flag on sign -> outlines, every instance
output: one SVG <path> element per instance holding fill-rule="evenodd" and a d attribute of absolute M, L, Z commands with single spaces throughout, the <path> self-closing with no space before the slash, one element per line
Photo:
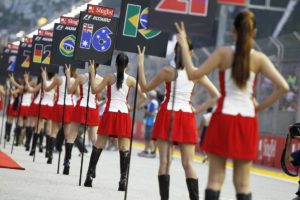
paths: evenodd
<path fill-rule="evenodd" d="M 89 24 L 85 23 L 83 24 L 82 39 L 80 44 L 80 48 L 86 49 L 90 49 L 91 44 L 91 40 L 93 32 L 94 26 L 93 24 Z"/>

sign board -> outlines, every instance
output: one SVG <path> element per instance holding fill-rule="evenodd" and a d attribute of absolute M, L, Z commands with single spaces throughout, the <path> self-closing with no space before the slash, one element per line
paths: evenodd
<path fill-rule="evenodd" d="M 0 73 L 1 75 L 1 82 L 2 82 L 7 78 L 8 74 L 13 73 L 15 70 L 16 66 L 16 62 L 18 51 L 18 46 L 17 46 L 10 44 L 9 43 L 8 47 L 3 50 L 1 65 Z"/>
<path fill-rule="evenodd" d="M 48 72 L 57 73 L 58 71 L 58 66 L 56 65 L 51 65 L 52 44 L 53 39 L 54 38 L 36 35 L 34 37 L 33 35 L 32 51 L 30 57 L 31 57 L 30 64 L 31 62 L 30 73 L 33 75 L 39 75 L 41 71 L 41 67 L 46 67 Z"/>
<path fill-rule="evenodd" d="M 216 0 L 161 0 L 151 0 L 150 3 L 149 28 L 157 29 L 170 32 L 176 33 L 174 23 L 183 21 L 185 23 L 187 31 L 190 34 L 202 36 L 210 36 L 212 32 L 214 23 L 217 3 Z"/>
<path fill-rule="evenodd" d="M 77 26 L 72 26 L 60 24 L 55 24 L 54 29 L 54 39 L 52 45 L 51 64 L 54 64 L 58 65 L 63 66 L 66 64 L 70 65 L 69 64 L 73 67 L 78 68 L 83 68 L 85 67 L 85 63 L 81 61 L 74 60 L 73 58 L 75 46 L 77 30 Z"/>
<path fill-rule="evenodd" d="M 169 34 L 165 32 L 158 30 L 154 30 L 148 29 L 149 4 L 149 0 L 138 0 L 140 1 L 132 0 L 122 0 L 122 6 L 121 15 L 120 15 L 118 32 L 116 48 L 117 50 L 126 51 L 130 52 L 137 53 L 137 45 L 146 46 L 146 55 L 151 55 L 161 57 L 165 57 L 167 49 L 168 39 Z"/>
<path fill-rule="evenodd" d="M 98 6 L 88 5 L 88 13 L 84 12 L 81 12 L 80 17 L 80 23 L 78 29 L 75 46 L 74 59 L 88 62 L 90 60 L 95 60 L 96 63 L 110 66 L 111 62 L 116 39 L 117 25 L 118 19 L 113 17 L 114 12 L 113 9 Z"/>
<path fill-rule="evenodd" d="M 16 69 L 14 75 L 17 76 L 22 76 L 25 72 L 29 72 L 31 64 L 30 66 L 32 47 L 32 43 L 21 42 L 20 45 L 17 57 L 16 64 Z M 30 41 L 28 40 L 27 40 L 25 41 Z"/>

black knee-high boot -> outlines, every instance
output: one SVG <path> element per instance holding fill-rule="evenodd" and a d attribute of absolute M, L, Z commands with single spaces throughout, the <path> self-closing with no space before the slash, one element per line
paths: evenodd
<path fill-rule="evenodd" d="M 237 194 L 236 196 L 237 200 L 252 200 L 252 194 L 251 193 L 249 194 Z"/>
<path fill-rule="evenodd" d="M 63 128 L 59 128 L 61 129 L 59 130 L 56 138 L 55 148 L 56 146 L 57 151 L 61 152 L 62 151 L 62 147 L 65 140 L 64 132 Z"/>
<path fill-rule="evenodd" d="M 119 151 L 120 155 L 120 179 L 119 184 L 118 191 L 125 191 L 127 187 L 127 175 L 129 164 L 130 154 L 129 156 L 129 151 Z"/>
<path fill-rule="evenodd" d="M 170 179 L 170 175 L 159 175 L 158 178 L 159 184 L 159 188 L 161 199 L 162 200 L 169 200 L 169 195 Z"/>
<path fill-rule="evenodd" d="M 52 137 L 48 136 L 48 157 L 47 164 L 52 164 L 53 156 L 53 152 L 54 146 L 56 141 L 55 141 L 56 139 Z"/>
<path fill-rule="evenodd" d="M 88 169 L 85 182 L 84 185 L 86 187 L 92 187 L 92 182 L 94 180 L 92 179 L 96 177 L 96 167 L 100 156 L 102 151 L 102 149 L 97 149 L 94 145 L 92 151 L 91 155 Z"/>
<path fill-rule="evenodd" d="M 198 179 L 188 178 L 187 177 L 186 181 L 189 193 L 190 200 L 199 200 L 199 192 L 198 183 Z"/>
<path fill-rule="evenodd" d="M 5 129 L 5 138 L 8 143 L 10 140 L 10 136 L 12 125 L 11 123 L 6 122 Z"/>
<path fill-rule="evenodd" d="M 71 143 L 66 143 L 65 146 L 65 152 L 64 167 L 63 174 L 65 175 L 69 175 L 70 165 L 70 161 L 72 152 L 73 144 Z"/>
<path fill-rule="evenodd" d="M 46 134 L 46 146 L 45 153 L 45 157 L 48 158 L 49 154 L 49 146 L 50 140 L 50 136 Z"/>
<path fill-rule="evenodd" d="M 43 130 L 40 131 L 39 140 L 39 152 L 42 153 L 43 153 L 43 142 L 45 134 L 45 131 Z"/>
<path fill-rule="evenodd" d="M 30 144 L 33 132 L 33 128 L 31 127 L 26 127 L 26 140 L 25 145 L 26 151 L 29 151 L 30 147 Z"/>
<path fill-rule="evenodd" d="M 18 125 L 17 124 L 14 131 L 15 133 L 15 137 L 14 135 L 15 139 L 15 144 L 13 145 L 18 146 L 19 145 L 19 141 L 21 132 L 21 127 Z"/>
<path fill-rule="evenodd" d="M 221 191 L 215 191 L 210 189 L 206 189 L 205 192 L 205 200 L 219 200 L 220 192 Z"/>
<path fill-rule="evenodd" d="M 29 155 L 32 156 L 35 154 L 35 153 L 37 142 L 39 135 L 36 133 L 34 133 L 32 143 L 31 150 Z"/>

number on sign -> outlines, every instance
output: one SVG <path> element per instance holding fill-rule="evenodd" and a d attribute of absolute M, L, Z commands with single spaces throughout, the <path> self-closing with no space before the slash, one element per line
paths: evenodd
<path fill-rule="evenodd" d="M 41 44 L 36 44 L 34 48 L 33 62 L 36 63 L 46 64 L 50 64 L 51 50 L 51 45 L 45 45 L 45 46 Z M 45 59 L 42 58 L 45 57 Z"/>
<path fill-rule="evenodd" d="M 25 50 L 24 49 L 23 55 L 25 58 L 21 65 L 21 67 L 25 68 L 29 68 L 30 64 L 30 55 L 31 51 Z"/>
<path fill-rule="evenodd" d="M 157 11 L 174 13 L 181 14 L 186 14 L 198 16 L 207 16 L 208 6 L 208 4 L 209 0 L 160 0 L 160 1 L 156 8 Z"/>
<path fill-rule="evenodd" d="M 85 49 L 90 49 L 92 45 L 95 50 L 100 52 L 104 52 L 110 49 L 111 45 L 111 39 L 109 35 L 113 34 L 113 32 L 107 27 L 103 27 L 96 31 L 93 36 L 93 31 L 94 27 L 93 24 L 86 24 L 86 22 L 83 26 L 82 35 L 81 37 L 80 48 Z"/>

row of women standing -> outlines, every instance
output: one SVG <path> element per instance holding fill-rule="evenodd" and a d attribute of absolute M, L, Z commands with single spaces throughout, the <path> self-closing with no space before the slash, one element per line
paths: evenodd
<path fill-rule="evenodd" d="M 199 200 L 198 178 L 194 166 L 195 145 L 197 144 L 197 132 L 195 114 L 200 113 L 214 106 L 213 113 L 201 148 L 207 152 L 209 161 L 209 173 L 207 187 L 205 191 L 205 200 L 218 200 L 225 176 L 225 167 L 227 159 L 232 159 L 234 168 L 233 173 L 233 182 L 235 187 L 237 200 L 252 200 L 252 194 L 249 186 L 252 161 L 257 158 L 258 127 L 257 113 L 271 105 L 289 90 L 288 84 L 270 61 L 266 55 L 253 49 L 253 40 L 257 32 L 255 16 L 252 12 L 247 11 L 239 13 L 235 19 L 232 34 L 236 46 L 217 48 L 199 68 L 194 68 L 192 60 L 193 46 L 185 31 L 184 24 L 175 24 L 178 31 L 178 42 L 174 50 L 176 66 L 165 66 L 147 83 L 144 70 L 144 54 L 147 49 L 138 47 L 137 64 L 139 68 L 140 86 L 139 94 L 150 91 L 164 83 L 166 88 L 165 99 L 161 105 L 153 129 L 152 136 L 157 142 L 160 160 L 158 174 L 158 181 L 161 200 L 169 200 L 170 176 L 169 172 L 171 161 L 170 151 L 171 147 L 170 142 L 179 145 L 182 162 L 186 177 L 186 182 L 190 199 Z M 128 145 L 130 125 L 129 109 L 127 105 L 127 97 L 129 88 L 134 86 L 135 79 L 123 73 L 128 64 L 128 57 L 122 53 L 117 56 L 116 67 L 117 73 L 107 75 L 99 85 L 94 83 L 95 68 L 92 62 L 90 66 L 91 82 L 93 93 L 97 93 L 107 87 L 108 102 L 98 130 L 98 138 L 92 153 L 86 179 L 85 186 L 92 186 L 92 181 L 95 176 L 96 166 L 108 136 L 119 137 L 120 147 L 120 158 L 121 178 L 119 184 L 119 190 L 125 189 L 126 172 L 128 167 Z M 263 101 L 259 103 L 254 98 L 257 75 L 261 73 L 272 81 L 275 86 L 273 93 Z M 197 82 L 206 88 L 211 95 L 211 99 L 195 108 L 191 105 L 191 98 L 194 86 Z M 219 70 L 220 93 L 205 75 L 215 70 Z"/>
<path fill-rule="evenodd" d="M 232 47 L 218 47 L 198 69 L 194 67 L 192 61 L 193 45 L 186 35 L 184 24 L 175 24 L 178 31 L 178 42 L 174 50 L 176 67 L 167 66 L 162 68 L 151 81 L 146 81 L 144 69 L 144 54 L 147 49 L 138 47 L 139 54 L 137 58 L 140 79 L 138 108 L 142 104 L 146 97 L 144 93 L 152 90 L 164 83 L 166 88 L 165 100 L 161 105 L 153 129 L 153 137 L 157 142 L 160 160 L 158 174 L 159 191 L 162 200 L 169 200 L 170 175 L 169 171 L 171 162 L 170 153 L 171 146 L 169 142 L 179 145 L 180 152 L 190 199 L 194 200 L 199 199 L 198 179 L 194 165 L 195 146 L 197 142 L 197 130 L 195 114 L 200 113 L 216 104 L 207 131 L 202 147 L 207 152 L 209 161 L 209 176 L 205 196 L 205 200 L 218 200 L 225 176 L 225 165 L 227 159 L 233 159 L 234 168 L 233 173 L 233 181 L 236 191 L 236 200 L 248 200 L 252 199 L 251 191 L 249 185 L 250 170 L 253 160 L 257 157 L 258 128 L 257 113 L 270 105 L 287 92 L 289 88 L 286 82 L 270 61 L 264 54 L 253 49 L 253 39 L 256 34 L 256 27 L 255 16 L 249 10 L 238 14 L 235 20 L 232 32 L 236 45 Z M 130 158 L 129 149 L 131 124 L 130 113 L 132 107 L 127 103 L 129 88 L 136 88 L 136 80 L 125 73 L 129 61 L 126 54 L 120 53 L 116 59 L 116 73 L 107 75 L 103 78 L 95 75 L 95 63 L 91 61 L 89 69 L 90 74 L 84 74 L 72 79 L 69 66 L 66 70 L 66 78 L 55 76 L 48 84 L 45 71 L 42 72 L 43 84 L 42 90 L 50 91 L 56 88 L 57 92 L 57 97 L 52 109 L 56 115 L 48 118 L 52 121 L 52 129 L 50 134 L 49 156 L 52 160 L 53 142 L 60 125 L 62 117 L 64 86 L 67 82 L 67 94 L 64 121 L 64 132 L 66 139 L 65 151 L 64 174 L 69 174 L 71 154 L 72 149 L 79 125 L 85 123 L 85 106 L 89 103 L 87 122 L 90 137 L 93 142 L 93 148 L 84 185 L 90 188 L 96 175 L 96 167 L 99 159 L 108 137 L 118 137 L 120 153 L 120 178 L 118 191 L 126 191 L 127 173 Z M 256 102 L 254 96 L 256 77 L 260 73 L 270 79 L 276 87 L 273 93 L 261 103 Z M 194 108 L 191 103 L 193 88 L 197 82 L 206 88 L 212 97 L 208 101 Z M 97 94 L 101 93 L 105 88 L 107 93 L 107 102 L 103 116 L 99 123 L 96 100 Z M 220 93 L 205 75 L 215 70 L 219 70 Z M 80 95 L 75 107 L 72 98 L 78 88 Z M 34 91 L 27 77 L 25 78 L 26 86 L 23 90 Z M 88 97 L 88 79 L 91 83 L 89 98 Z M 39 132 L 37 128 L 35 136 Z"/>

